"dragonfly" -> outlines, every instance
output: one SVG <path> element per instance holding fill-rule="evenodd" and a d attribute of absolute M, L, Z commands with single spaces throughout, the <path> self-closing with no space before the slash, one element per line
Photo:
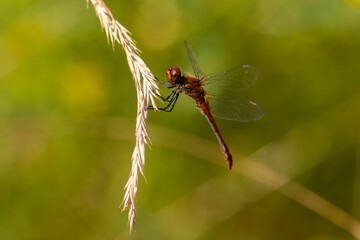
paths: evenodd
<path fill-rule="evenodd" d="M 252 86 L 256 81 L 258 77 L 258 73 L 256 69 L 250 65 L 243 65 L 227 71 L 205 75 L 200 68 L 198 63 L 186 39 L 184 42 L 187 54 L 190 60 L 194 72 L 194 76 L 188 73 L 182 73 L 180 67 L 176 66 L 172 66 L 166 70 L 166 78 L 167 82 L 162 82 L 167 88 L 172 89 L 171 93 L 166 97 L 161 97 L 163 101 L 167 103 L 165 107 L 157 109 L 171 113 L 178 99 L 180 93 L 187 95 L 195 101 L 197 107 L 204 116 L 210 125 L 218 141 L 225 160 L 231 170 L 233 163 L 232 155 L 213 117 L 242 122 L 247 122 L 259 120 L 263 115 L 262 110 L 255 102 L 240 98 L 236 98 L 222 97 L 216 94 L 212 95 L 206 90 L 210 87 L 223 88 L 233 91 L 242 91 Z M 150 105 L 148 109 L 153 109 Z"/>

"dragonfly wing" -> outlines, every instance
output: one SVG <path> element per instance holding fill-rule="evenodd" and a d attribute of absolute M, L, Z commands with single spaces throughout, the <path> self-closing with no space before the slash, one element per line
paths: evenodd
<path fill-rule="evenodd" d="M 253 66 L 249 65 L 243 65 L 227 71 L 207 75 L 203 78 L 205 83 L 208 88 L 221 88 L 228 89 L 233 91 L 237 91 L 244 90 L 252 86 L 257 80 L 258 76 L 258 72 Z"/>
<path fill-rule="evenodd" d="M 214 99 L 210 99 L 210 108 L 213 115 L 218 118 L 242 122 L 247 122 L 256 121 L 262 118 L 263 113 L 260 107 L 255 103 L 251 101 L 244 99 L 231 99 L 225 98 L 217 97 Z"/>
<path fill-rule="evenodd" d="M 204 74 L 201 69 L 190 47 L 187 41 L 185 39 L 184 43 L 187 53 L 188 56 L 192 66 L 195 76 L 199 79 L 203 78 Z"/>

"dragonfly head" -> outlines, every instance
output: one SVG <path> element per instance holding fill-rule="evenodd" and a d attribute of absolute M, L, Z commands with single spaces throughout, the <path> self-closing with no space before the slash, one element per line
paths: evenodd
<path fill-rule="evenodd" d="M 179 67 L 175 66 L 173 66 L 166 70 L 166 78 L 168 82 L 173 84 L 176 83 L 177 83 L 181 76 L 181 69 Z"/>

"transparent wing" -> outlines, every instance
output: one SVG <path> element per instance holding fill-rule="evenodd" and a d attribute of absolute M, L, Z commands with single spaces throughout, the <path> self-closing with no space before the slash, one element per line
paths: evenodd
<path fill-rule="evenodd" d="M 210 104 L 210 108 L 213 115 L 218 118 L 242 122 L 247 122 L 256 121 L 262 118 L 263 113 L 259 106 L 255 103 L 251 101 L 244 99 L 232 99 L 224 98 L 216 96 L 212 96 L 209 98 Z"/>
<path fill-rule="evenodd" d="M 258 72 L 253 66 L 249 65 L 243 65 L 227 71 L 206 75 L 203 79 L 205 84 L 207 88 L 221 88 L 228 89 L 233 91 L 237 91 L 244 90 L 250 87 L 257 81 L 258 77 Z"/>
<path fill-rule="evenodd" d="M 200 79 L 204 77 L 205 75 L 202 71 L 191 49 L 187 41 L 185 39 L 184 43 L 187 53 L 188 56 L 192 66 L 195 76 Z"/>

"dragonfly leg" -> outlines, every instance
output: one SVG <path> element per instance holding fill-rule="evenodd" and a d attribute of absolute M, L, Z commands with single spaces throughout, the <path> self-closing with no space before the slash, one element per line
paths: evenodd
<path fill-rule="evenodd" d="M 156 96 L 162 100 L 164 102 L 168 102 L 167 98 L 166 98 L 159 94 L 156 94 Z M 148 106 L 144 109 L 149 110 L 155 110 L 155 108 L 151 105 Z"/>
<path fill-rule="evenodd" d="M 169 99 L 175 94 L 174 91 L 177 91 L 178 87 L 177 89 L 172 91 L 169 95 L 170 96 L 164 97 L 162 95 L 158 94 L 155 95 L 162 100 L 164 102 L 169 102 Z M 177 87 L 176 85 L 171 84 L 167 82 L 162 81 L 155 77 L 155 79 L 159 82 L 164 86 L 169 89 L 171 89 Z M 148 107 L 152 107 L 152 110 L 155 109 L 151 106 Z"/>
<path fill-rule="evenodd" d="M 164 102 L 167 102 L 167 96 L 166 98 L 159 94 L 157 94 L 155 95 L 159 98 Z"/>
<path fill-rule="evenodd" d="M 173 95 L 173 96 L 169 101 L 168 105 L 163 108 L 160 108 L 158 109 L 166 112 L 171 112 L 173 109 L 176 103 L 179 96 L 179 92 L 175 92 L 177 93 Z"/>
<path fill-rule="evenodd" d="M 159 79 L 155 77 L 156 80 L 161 84 L 167 88 L 173 88 L 176 86 L 167 82 L 165 82 L 161 80 L 159 80 Z"/>
<path fill-rule="evenodd" d="M 159 108 L 156 109 L 167 112 L 171 112 L 173 109 L 178 98 L 180 92 L 174 91 L 166 98 L 165 99 L 167 103 L 168 101 L 168 103 L 165 107 Z M 147 108 L 147 110 L 154 110 L 154 107 L 150 105 Z"/>
<path fill-rule="evenodd" d="M 166 97 L 164 97 L 160 95 L 159 96 L 163 102 L 167 102 L 168 103 L 165 107 L 161 108 L 156 108 L 159 110 L 170 112 L 173 108 L 178 98 L 179 94 L 179 88 L 177 86 L 175 86 L 171 85 L 170 89 L 171 88 L 177 87 L 178 88 L 173 89 L 170 94 Z M 150 105 L 145 109 L 150 110 L 154 110 L 155 108 L 151 105 Z"/>

